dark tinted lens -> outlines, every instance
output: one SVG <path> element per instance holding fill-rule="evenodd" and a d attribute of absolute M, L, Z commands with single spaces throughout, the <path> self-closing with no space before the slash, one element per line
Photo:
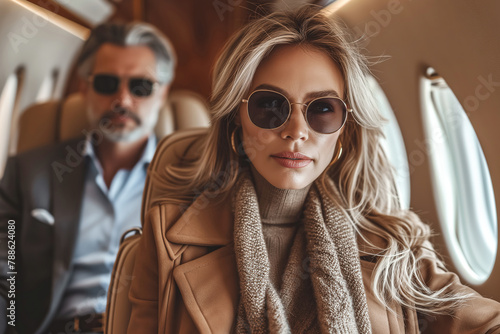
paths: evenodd
<path fill-rule="evenodd" d="M 93 87 L 95 91 L 101 94 L 109 95 L 114 94 L 118 89 L 120 80 L 117 76 L 102 74 L 98 74 L 100 75 L 95 75 L 93 81 Z"/>
<path fill-rule="evenodd" d="M 248 103 L 248 112 L 250 120 L 258 127 L 266 129 L 273 129 L 279 127 L 287 120 L 290 109 L 290 107 L 286 98 L 278 93 L 265 91 L 256 91 L 250 97 Z"/>
<path fill-rule="evenodd" d="M 307 112 L 307 120 L 310 126 L 314 131 L 325 134 L 334 132 L 340 129 L 344 122 L 346 115 L 346 108 L 344 104 L 340 99 L 332 98 L 321 98 L 313 101 L 308 105 Z"/>
<path fill-rule="evenodd" d="M 139 97 L 144 97 L 149 96 L 152 94 L 154 85 L 153 81 L 150 80 L 145 78 L 133 78 L 129 80 L 129 89 L 132 94 Z"/>

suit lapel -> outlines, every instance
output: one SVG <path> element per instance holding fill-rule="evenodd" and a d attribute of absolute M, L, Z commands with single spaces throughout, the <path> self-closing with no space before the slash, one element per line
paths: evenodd
<path fill-rule="evenodd" d="M 230 199 L 211 199 L 203 193 L 184 213 L 166 233 L 167 240 L 172 243 L 184 245 L 215 247 L 219 248 L 205 255 L 179 265 L 172 272 L 187 309 L 198 329 L 203 333 L 226 333 L 231 331 L 237 310 L 239 295 L 239 279 L 233 245 L 233 217 L 230 205 Z"/>
<path fill-rule="evenodd" d="M 51 309 L 58 305 L 63 295 L 69 276 L 69 269 L 72 258 L 78 232 L 82 200 L 86 166 L 87 162 L 85 157 L 80 156 L 81 158 L 77 164 L 67 159 L 68 149 L 69 148 L 76 152 L 75 145 L 79 142 L 75 141 L 66 145 L 58 162 L 67 166 L 71 164 L 71 170 L 58 177 L 55 173 L 52 173 L 53 199 L 54 229 L 54 249 L 52 279 L 52 296 Z"/>

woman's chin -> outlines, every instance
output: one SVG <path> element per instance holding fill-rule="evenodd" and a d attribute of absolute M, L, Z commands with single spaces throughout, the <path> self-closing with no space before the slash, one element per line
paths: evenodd
<path fill-rule="evenodd" d="M 280 175 L 273 176 L 269 176 L 263 175 L 266 180 L 275 187 L 281 189 L 292 190 L 296 190 L 303 189 L 310 185 L 314 181 L 300 175 L 287 175 L 281 172 Z"/>

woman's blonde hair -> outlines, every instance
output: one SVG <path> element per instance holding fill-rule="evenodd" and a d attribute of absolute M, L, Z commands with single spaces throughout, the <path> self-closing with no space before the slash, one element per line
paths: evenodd
<path fill-rule="evenodd" d="M 347 32 L 331 19 L 323 15 L 317 7 L 307 6 L 295 11 L 275 13 L 251 22 L 240 31 L 227 43 L 214 68 L 213 83 L 213 93 L 211 99 L 211 125 L 204 139 L 199 158 L 168 167 L 161 176 L 166 202 L 189 205 L 195 196 L 210 188 L 211 193 L 226 194 L 232 189 L 245 160 L 232 150 L 231 134 L 236 128 L 235 120 L 242 98 L 246 98 L 255 72 L 262 60 L 276 47 L 282 45 L 302 45 L 326 52 L 339 67 L 344 79 L 345 102 L 354 109 L 353 117 L 349 117 L 340 138 L 344 150 L 341 158 L 321 175 L 321 184 L 326 187 L 325 176 L 330 176 L 338 188 L 341 198 L 331 198 L 345 211 L 358 235 L 374 249 L 378 258 L 373 277 L 373 289 L 377 298 L 390 310 L 395 303 L 426 313 L 449 313 L 463 297 L 446 293 L 446 288 L 432 292 L 426 285 L 418 270 L 424 258 L 435 257 L 429 242 L 430 230 L 413 212 L 401 209 L 395 185 L 394 173 L 381 145 L 383 118 L 377 108 L 367 82 L 368 68 L 367 61 L 349 39 Z M 378 236 L 384 241 L 385 247 L 375 246 L 365 237 L 366 233 Z"/>

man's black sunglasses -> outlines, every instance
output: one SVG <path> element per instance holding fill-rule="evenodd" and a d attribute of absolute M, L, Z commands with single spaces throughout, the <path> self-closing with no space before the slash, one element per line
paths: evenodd
<path fill-rule="evenodd" d="M 141 77 L 121 78 L 115 75 L 109 74 L 96 74 L 89 77 L 89 82 L 91 82 L 93 88 L 97 93 L 105 95 L 112 95 L 116 93 L 119 89 L 122 80 L 128 80 L 128 88 L 131 94 L 136 97 L 147 97 L 151 95 L 159 84 L 159 83 L 145 77 Z"/>

